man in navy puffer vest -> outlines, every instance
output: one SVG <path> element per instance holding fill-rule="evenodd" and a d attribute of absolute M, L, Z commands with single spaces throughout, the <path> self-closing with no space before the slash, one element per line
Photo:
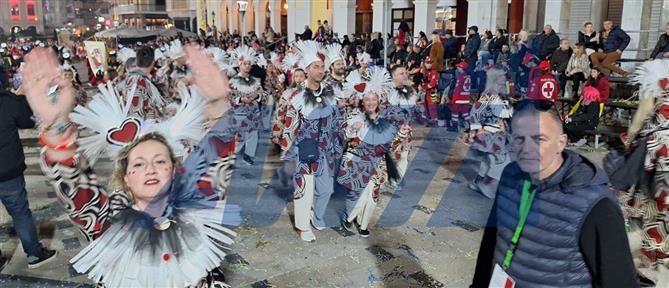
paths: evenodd
<path fill-rule="evenodd" d="M 637 279 L 622 215 L 615 199 L 607 187 L 608 180 L 603 171 L 585 157 L 565 149 L 567 138 L 562 129 L 562 123 L 551 103 L 526 101 L 518 103 L 512 121 L 511 146 L 515 161 L 508 165 L 503 172 L 496 197 L 481 244 L 472 287 L 488 287 L 491 280 L 503 287 L 638 287 Z M 515 286 L 504 286 L 515 282 Z"/>

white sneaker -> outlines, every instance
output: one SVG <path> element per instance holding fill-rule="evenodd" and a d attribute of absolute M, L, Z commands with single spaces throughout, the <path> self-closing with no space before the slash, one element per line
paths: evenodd
<path fill-rule="evenodd" d="M 311 230 L 307 230 L 309 231 L 299 231 L 300 238 L 304 241 L 309 242 L 313 242 L 317 239 L 316 238 L 314 234 Z"/>

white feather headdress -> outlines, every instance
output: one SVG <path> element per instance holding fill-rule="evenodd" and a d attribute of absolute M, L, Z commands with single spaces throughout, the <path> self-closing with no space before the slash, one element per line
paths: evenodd
<path fill-rule="evenodd" d="M 300 41 L 295 43 L 294 46 L 297 50 L 300 56 L 300 68 L 304 69 L 314 62 L 321 61 L 325 64 L 326 56 L 325 51 L 320 43 L 312 40 L 306 41 Z"/>
<path fill-rule="evenodd" d="M 369 63 L 371 60 L 371 55 L 366 52 L 361 53 L 357 54 L 357 60 L 361 63 Z"/>
<path fill-rule="evenodd" d="M 669 96 L 669 60 L 661 59 L 648 61 L 637 67 L 630 81 L 631 83 L 640 85 L 639 89 L 635 94 L 641 99 L 649 97 L 664 97 Z"/>
<path fill-rule="evenodd" d="M 281 67 L 282 63 L 279 54 L 275 52 L 271 52 L 270 55 L 270 63 L 276 67 L 278 68 Z"/>
<path fill-rule="evenodd" d="M 344 92 L 349 95 L 354 95 L 361 99 L 363 98 L 365 94 L 372 92 L 376 93 L 380 98 L 392 91 L 393 88 L 390 75 L 383 67 L 373 67 L 369 69 L 369 79 L 365 80 L 361 75 L 358 70 L 354 70 L 348 75 L 344 84 Z"/>
<path fill-rule="evenodd" d="M 342 48 L 340 44 L 336 43 L 331 45 L 330 45 L 325 48 L 327 55 L 326 61 L 325 66 L 326 64 L 326 70 L 328 70 L 333 63 L 339 60 L 344 60 L 344 57 L 342 53 Z"/>
<path fill-rule="evenodd" d="M 160 48 L 156 48 L 154 51 L 154 61 L 157 61 L 163 59 L 165 56 L 163 52 L 162 52 Z"/>
<path fill-rule="evenodd" d="M 296 53 L 286 53 L 282 62 L 281 66 L 283 71 L 287 73 L 290 72 L 295 69 L 299 68 L 300 56 Z"/>
<path fill-rule="evenodd" d="M 179 39 L 178 39 L 171 41 L 169 47 L 165 53 L 164 52 L 165 56 L 169 57 L 172 59 L 176 59 L 184 55 L 183 49 L 183 45 Z"/>
<path fill-rule="evenodd" d="M 122 62 L 120 63 L 125 63 L 128 59 L 137 57 L 136 56 L 136 52 L 132 49 L 126 47 L 122 47 L 117 53 L 117 59 L 118 59 Z"/>
<path fill-rule="evenodd" d="M 256 64 L 261 67 L 263 67 L 263 68 L 267 66 L 268 62 L 267 60 L 262 53 L 258 53 L 257 60 Z"/>
<path fill-rule="evenodd" d="M 177 157 L 185 156 L 188 145 L 195 145 L 204 136 L 203 124 L 205 119 L 203 113 L 206 102 L 196 91 L 194 87 L 189 88 L 184 86 L 178 87 L 182 102 L 174 117 L 161 121 L 140 119 L 128 115 L 131 106 L 130 101 L 121 101 L 118 93 L 112 83 L 108 82 L 106 86 L 101 84 L 97 86 L 100 91 L 87 106 L 77 106 L 70 115 L 70 120 L 82 129 L 87 129 L 93 132 L 93 135 L 82 137 L 77 140 L 78 148 L 92 165 L 104 152 L 112 159 L 116 160 L 121 149 L 146 133 L 157 132 L 165 137 Z M 133 95 L 135 91 L 131 91 L 128 95 Z"/>
<path fill-rule="evenodd" d="M 258 60 L 257 54 L 252 48 L 248 46 L 242 45 L 233 50 L 231 54 L 232 59 L 231 63 L 233 67 L 238 67 L 243 62 L 247 61 L 251 61 L 252 64 L 256 64 Z"/>

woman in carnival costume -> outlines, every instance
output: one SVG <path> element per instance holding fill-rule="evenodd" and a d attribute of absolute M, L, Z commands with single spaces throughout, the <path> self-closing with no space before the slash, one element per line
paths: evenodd
<path fill-rule="evenodd" d="M 471 148 L 481 153 L 481 160 L 477 177 L 469 184 L 469 188 L 479 192 L 489 198 L 494 198 L 503 169 L 511 161 L 508 146 L 508 122 L 514 111 L 505 96 L 509 95 L 505 72 L 502 68 L 493 67 L 488 70 L 486 80 L 486 90 L 474 104 L 471 111 L 470 121 L 470 138 L 465 139 L 466 143 L 471 144 Z"/>
<path fill-rule="evenodd" d="M 235 116 L 239 122 L 240 140 L 240 145 L 236 148 L 240 149 L 243 148 L 243 160 L 249 165 L 253 165 L 256 151 L 258 144 L 259 130 L 261 126 L 261 117 L 259 104 L 266 95 L 261 80 L 249 74 L 253 64 L 263 64 L 258 62 L 260 58 L 252 48 L 247 46 L 240 46 L 233 51 L 231 57 L 231 64 L 235 67 L 239 67 L 239 73 L 230 79 L 230 86 L 234 89 L 230 98 L 232 111 L 234 109 Z"/>
<path fill-rule="evenodd" d="M 89 278 L 107 287 L 208 287 L 225 286 L 218 268 L 233 242 L 234 232 L 222 225 L 238 225 L 241 220 L 238 208 L 225 203 L 231 163 L 234 156 L 234 133 L 230 128 L 234 126 L 232 113 L 221 108 L 215 118 L 221 119 L 203 136 L 204 107 L 225 102 L 229 90 L 227 79 L 204 53 L 195 47 L 187 47 L 186 51 L 193 71 L 196 88 L 181 87 L 181 95 L 187 99 L 179 108 L 175 116 L 160 122 L 136 117 L 128 117 L 131 104 L 121 100 L 111 84 L 99 86 L 101 93 L 96 96 L 87 107 L 79 106 L 72 111 L 74 96 L 71 84 L 64 78 L 52 50 L 36 49 L 26 56 L 26 68 L 22 74 L 28 82 L 25 93 L 32 108 L 43 122 L 39 139 L 42 144 L 41 165 L 43 172 L 51 179 L 59 200 L 63 203 L 70 218 L 91 242 L 70 261 L 78 272 L 87 274 Z M 98 180 L 91 166 L 104 152 L 116 161 L 110 193 Z M 186 143 L 195 143 L 201 139 L 200 143 L 180 165 L 180 157 L 185 156 Z M 77 127 L 91 131 L 90 136 L 77 137 Z M 48 98 L 46 93 L 55 86 L 57 97 Z M 206 100 L 198 96 L 197 90 L 206 96 Z"/>
<path fill-rule="evenodd" d="M 632 77 L 632 83 L 640 85 L 638 95 L 640 102 L 639 106 L 624 141 L 628 150 L 646 149 L 643 165 L 644 173 L 638 186 L 626 191 L 620 191 L 618 198 L 624 215 L 626 219 L 639 221 L 641 225 L 641 258 L 639 270 L 647 277 L 655 281 L 656 287 L 666 287 L 669 283 L 669 252 L 669 183 L 669 117 L 666 112 L 669 108 L 669 60 L 655 60 L 646 62 L 639 66 Z"/>
<path fill-rule="evenodd" d="M 349 118 L 343 126 L 347 142 L 342 162 L 337 177 L 337 182 L 349 190 L 346 199 L 346 209 L 342 224 L 344 229 L 352 231 L 354 222 L 358 224 L 359 233 L 363 237 L 369 237 L 370 233 L 368 227 L 382 187 L 390 179 L 398 179 L 399 175 L 391 154 L 401 150 L 401 144 L 407 140 L 410 129 L 409 125 L 405 124 L 400 127 L 393 125 L 391 110 L 381 109 L 381 98 L 378 94 L 385 94 L 391 91 L 392 87 L 389 76 L 384 69 L 370 69 L 369 74 L 369 81 L 365 82 L 365 89 L 361 91 L 356 90 L 350 92 L 361 99 L 361 112 Z M 360 86 L 352 82 L 350 87 Z"/>

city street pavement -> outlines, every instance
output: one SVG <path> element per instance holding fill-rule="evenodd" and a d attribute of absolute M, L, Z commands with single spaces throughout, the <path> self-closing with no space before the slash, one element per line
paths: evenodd
<path fill-rule="evenodd" d="M 267 133 L 262 138 L 254 167 L 245 166 L 239 158 L 231 182 L 228 202 L 251 208 L 243 211 L 244 225 L 235 229 L 239 233 L 234 246 L 223 266 L 228 283 L 233 287 L 465 287 L 469 285 L 473 272 L 484 225 L 492 200 L 468 189 L 466 184 L 475 176 L 478 163 L 474 154 L 451 133 L 442 128 L 417 127 L 413 159 L 402 186 L 398 190 L 382 192 L 372 222 L 371 237 L 366 239 L 340 228 L 338 218 L 344 207 L 343 194 L 338 188 L 330 201 L 326 221 L 334 227 L 316 232 L 316 243 L 306 243 L 299 239 L 292 226 L 292 202 L 288 201 L 290 192 L 278 183 L 275 171 L 279 165 L 277 152 L 263 142 L 268 144 Z M 58 251 L 59 255 L 55 261 L 37 269 L 27 270 L 27 259 L 11 226 L 11 220 L 3 208 L 0 212 L 0 247 L 4 255 L 11 258 L 6 268 L 0 272 L 0 287 L 88 287 L 95 284 L 72 269 L 68 260 L 86 245 L 85 240 L 67 218 L 53 191 L 40 171 L 38 163 L 38 149 L 34 141 L 34 131 L 23 131 L 26 147 L 27 165 L 26 180 L 31 208 L 38 224 L 40 237 L 45 245 Z M 110 161 L 97 161 L 95 169 L 104 184 L 112 168 Z M 604 151 L 579 150 L 600 164 Z"/>

